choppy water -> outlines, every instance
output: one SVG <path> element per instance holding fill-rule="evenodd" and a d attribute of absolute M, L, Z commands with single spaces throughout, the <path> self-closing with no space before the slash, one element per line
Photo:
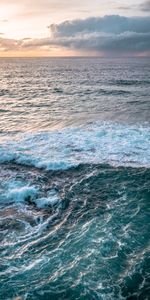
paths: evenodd
<path fill-rule="evenodd" d="M 0 299 L 38 299 L 45 300 L 49 299 L 88 300 L 96 299 L 105 300 L 125 299 L 132 300 L 145 300 L 150 298 L 150 224 L 149 220 L 150 208 L 150 87 L 149 71 L 150 59 L 127 59 L 121 60 L 91 59 L 45 59 L 0 59 L 0 68 L 0 195 Z"/>

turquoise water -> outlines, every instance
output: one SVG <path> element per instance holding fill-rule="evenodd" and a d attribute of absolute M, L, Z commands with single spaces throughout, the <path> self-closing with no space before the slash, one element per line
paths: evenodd
<path fill-rule="evenodd" d="M 0 299 L 53 299 L 79 299 L 84 300 L 98 299 L 107 300 L 123 299 L 132 300 L 136 299 L 143 300 L 149 299 L 150 291 L 150 240 L 149 236 L 150 226 L 149 220 L 150 208 L 150 138 L 149 81 L 148 77 L 149 63 L 148 59 L 130 60 L 74 59 L 7 59 L 1 60 L 0 73 L 1 79 L 0 102 L 0 214 Z"/>

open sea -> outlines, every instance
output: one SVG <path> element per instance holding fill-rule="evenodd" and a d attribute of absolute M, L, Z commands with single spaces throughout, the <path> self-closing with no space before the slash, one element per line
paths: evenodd
<path fill-rule="evenodd" d="M 10 58 L 4 59 L 0 58 L 0 65 L 0 300 L 140 300 L 150 300 L 150 75 L 150 59 L 146 58 L 103 59 L 99 58 L 32 58 L 24 59 Z"/>

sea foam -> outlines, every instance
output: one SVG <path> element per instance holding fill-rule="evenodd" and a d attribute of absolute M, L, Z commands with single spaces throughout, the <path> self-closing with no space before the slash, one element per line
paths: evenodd
<path fill-rule="evenodd" d="M 136 167 L 143 166 L 150 167 L 150 128 L 147 126 L 128 126 L 110 123 L 93 123 L 85 126 L 81 126 L 77 128 L 69 128 L 51 132 L 26 133 L 26 134 L 18 135 L 17 140 L 5 141 L 3 140 L 0 145 L 0 160 L 2 163 L 6 162 L 15 161 L 16 163 L 35 166 L 39 168 L 44 168 L 50 170 L 66 169 L 81 164 L 91 163 L 89 164 L 106 163 L 118 166 L 132 166 Z"/>
<path fill-rule="evenodd" d="M 32 200 L 36 198 L 38 193 L 38 189 L 32 186 L 26 185 L 20 182 L 14 180 L 14 181 L 7 182 L 6 190 L 7 192 L 7 199 L 14 202 L 23 202 L 29 199 L 33 199 Z"/>

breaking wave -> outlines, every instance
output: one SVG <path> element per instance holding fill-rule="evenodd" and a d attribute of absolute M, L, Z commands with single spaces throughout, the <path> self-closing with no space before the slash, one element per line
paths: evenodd
<path fill-rule="evenodd" d="M 124 126 L 119 124 L 103 123 L 92 123 L 76 128 L 70 128 L 58 131 L 29 134 L 18 134 L 10 141 L 2 137 L 0 148 L 0 242 L 0 270 L 1 282 L 0 299 L 22 299 L 27 300 L 44 299 L 79 299 L 84 300 L 98 299 L 102 300 L 115 299 L 148 299 L 149 289 L 149 225 L 148 214 L 149 210 L 150 158 L 150 131 L 148 125 L 138 126 Z"/>

